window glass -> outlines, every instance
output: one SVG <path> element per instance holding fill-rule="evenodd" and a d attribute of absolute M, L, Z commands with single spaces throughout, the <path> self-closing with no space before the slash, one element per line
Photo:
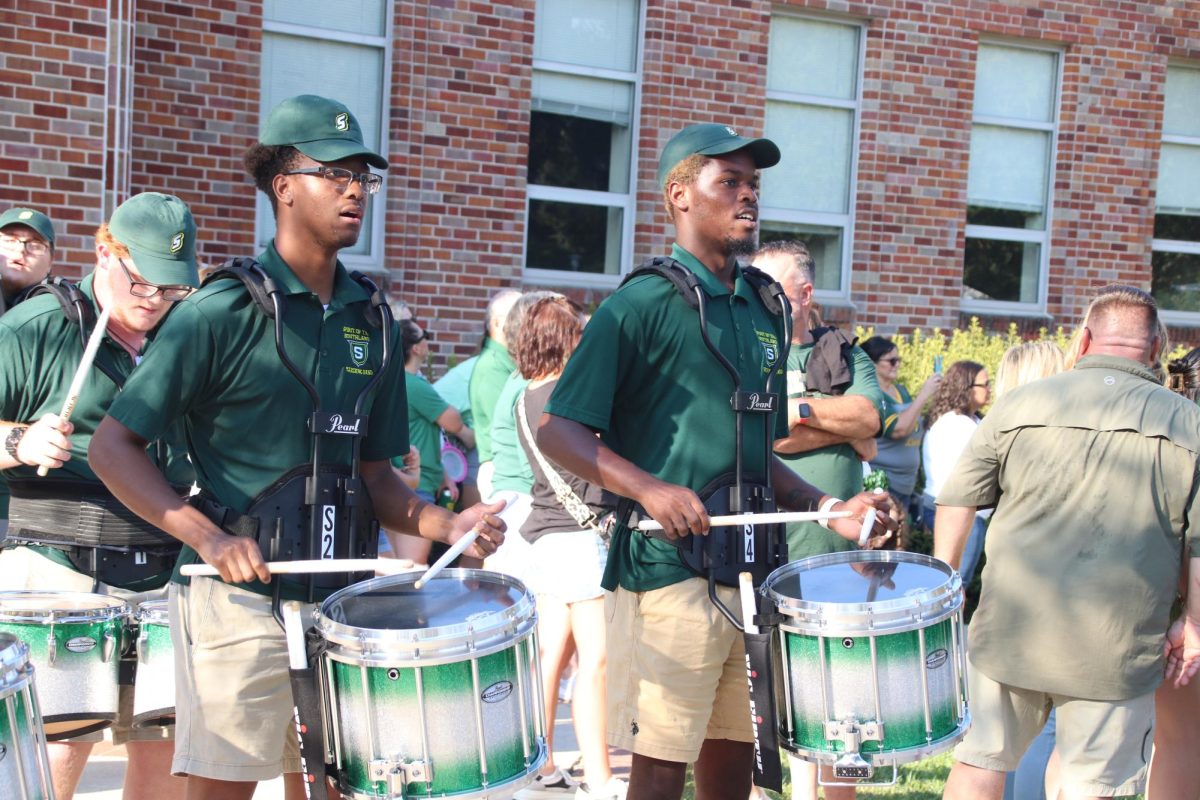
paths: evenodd
<path fill-rule="evenodd" d="M 859 30 L 856 26 L 779 15 L 773 18 L 770 27 L 767 84 L 769 90 L 804 94 L 853 101 L 857 94 Z"/>
<path fill-rule="evenodd" d="M 265 20 L 290 23 L 307 27 L 382 37 L 386 32 L 386 15 L 388 7 L 386 0 L 306 0 L 263 0 L 263 16 Z"/>
<path fill-rule="evenodd" d="M 560 63 L 630 72 L 636 70 L 636 64 L 639 8 L 637 0 L 538 0 L 536 7 L 534 57 Z"/>
<path fill-rule="evenodd" d="M 527 266 L 534 268 L 614 275 L 619 273 L 622 223 L 622 209 L 574 203 L 530 199 L 529 222 L 527 229 Z"/>
<path fill-rule="evenodd" d="M 843 214 L 849 213 L 850 175 L 853 140 L 854 112 L 846 109 L 769 101 L 766 110 L 766 131 L 780 148 L 783 157 L 779 165 L 762 172 L 762 204 L 773 207 Z"/>
<path fill-rule="evenodd" d="M 760 243 L 782 240 L 799 240 L 805 244 L 813 258 L 815 266 L 814 285 L 816 289 L 835 291 L 840 289 L 843 255 L 843 232 L 841 228 L 810 225 L 770 222 L 763 225 L 760 236 Z"/>
<path fill-rule="evenodd" d="M 1034 242 L 1007 241 L 968 237 L 966 241 L 964 268 L 964 284 L 966 288 L 966 296 L 973 299 L 1029 303 L 1037 302 L 1041 244 Z"/>
<path fill-rule="evenodd" d="M 1047 123 L 1053 121 L 1057 78 L 1056 72 L 1057 54 L 1053 52 L 984 44 L 978 47 L 976 71 L 976 89 L 974 115 L 1009 118 L 1015 120 Z"/>
<path fill-rule="evenodd" d="M 1169 67 L 1166 78 L 1164 119 L 1163 128 L 1165 134 L 1192 137 L 1200 137 L 1200 69 L 1177 67 Z"/>

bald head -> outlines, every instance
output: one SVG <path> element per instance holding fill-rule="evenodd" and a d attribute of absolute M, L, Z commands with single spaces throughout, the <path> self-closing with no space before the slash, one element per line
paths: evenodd
<path fill-rule="evenodd" d="M 782 286 L 792 311 L 794 339 L 805 341 L 808 335 L 808 318 L 813 299 L 813 287 L 815 272 L 815 263 L 806 246 L 798 240 L 782 240 L 766 243 L 755 254 L 751 263 L 765 272 Z"/>
<path fill-rule="evenodd" d="M 1112 285 L 1104 288 L 1089 306 L 1084 322 L 1085 345 L 1081 355 L 1111 355 L 1128 358 L 1150 366 L 1156 361 L 1162 345 L 1156 301 L 1147 292 L 1132 286 Z"/>

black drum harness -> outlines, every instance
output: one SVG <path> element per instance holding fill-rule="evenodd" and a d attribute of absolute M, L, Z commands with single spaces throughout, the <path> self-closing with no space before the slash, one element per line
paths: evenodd
<path fill-rule="evenodd" d="M 176 540 L 131 512 L 101 485 L 80 481 L 35 478 L 31 479 L 9 478 L 13 501 L 10 510 L 10 532 L 4 544 L 47 546 L 63 552 L 77 570 L 92 577 L 95 590 L 100 582 L 119 585 L 164 572 L 173 566 L 181 547 Z M 49 294 L 57 300 L 67 320 L 78 327 L 81 345 L 85 348 L 96 321 L 94 309 L 86 296 L 74 283 L 60 276 L 50 276 L 21 295 L 21 301 L 42 294 Z M 121 390 L 124 384 L 124 377 L 97 359 L 92 364 Z M 168 451 L 162 439 L 156 441 L 156 455 L 160 468 L 166 469 Z M 183 495 L 187 488 L 174 487 Z"/>

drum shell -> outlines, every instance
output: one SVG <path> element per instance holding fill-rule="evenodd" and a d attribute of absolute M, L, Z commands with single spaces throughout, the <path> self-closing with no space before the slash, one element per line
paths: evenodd
<path fill-rule="evenodd" d="M 136 639 L 137 664 L 134 690 L 133 727 L 140 728 L 173 725 L 175 720 L 175 685 L 174 654 L 167 611 L 168 601 L 159 599 L 145 602 L 139 606 L 136 616 L 138 633 Z"/>
<path fill-rule="evenodd" d="M 34 669 L 28 658 L 28 648 L 23 642 L 10 634 L 0 632 L 0 784 L 6 797 L 13 797 L 19 800 L 44 800 L 50 797 L 49 769 L 44 736 L 34 685 Z"/>
<path fill-rule="evenodd" d="M 8 632 L 22 639 L 29 646 L 30 660 L 38 670 L 37 691 L 47 738 L 52 741 L 104 729 L 116 721 L 118 712 L 120 655 L 124 650 L 129 607 L 126 603 L 105 595 L 63 592 L 13 591 L 0 593 L 0 632 Z"/>

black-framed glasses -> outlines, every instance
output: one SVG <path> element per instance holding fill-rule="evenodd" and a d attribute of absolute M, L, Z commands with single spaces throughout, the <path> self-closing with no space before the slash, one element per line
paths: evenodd
<path fill-rule="evenodd" d="M 893 357 L 891 358 L 886 358 L 880 359 L 881 362 L 889 364 L 893 366 L 898 366 L 903 360 L 899 357 Z"/>
<path fill-rule="evenodd" d="M 126 266 L 123 259 L 117 258 L 119 263 L 130 284 L 130 295 L 141 298 L 151 298 L 161 293 L 165 301 L 172 302 L 184 299 L 194 291 L 192 287 L 182 286 L 162 286 L 145 282 L 135 281 L 132 275 Z"/>
<path fill-rule="evenodd" d="M 50 249 L 49 244 L 43 240 L 30 237 L 24 239 L 12 236 L 8 234 L 0 234 L 0 247 L 13 251 L 21 250 L 35 256 L 45 255 Z"/>
<path fill-rule="evenodd" d="M 284 173 L 284 175 L 316 175 L 332 182 L 337 186 L 340 192 L 344 193 L 349 186 L 352 180 L 357 180 L 366 194 L 376 194 L 382 186 L 383 176 L 367 172 L 357 173 L 345 168 L 324 166 L 292 170 Z"/>

